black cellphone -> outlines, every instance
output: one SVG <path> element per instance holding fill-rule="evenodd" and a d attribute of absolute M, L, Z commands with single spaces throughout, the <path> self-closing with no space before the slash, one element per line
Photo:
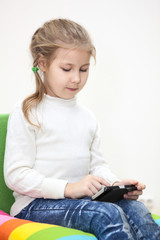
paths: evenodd
<path fill-rule="evenodd" d="M 99 192 L 92 196 L 92 200 L 95 201 L 111 202 L 113 203 L 119 201 L 123 199 L 123 195 L 126 193 L 136 190 L 137 190 L 137 187 L 135 185 L 131 185 L 115 186 L 108 186 L 108 187 L 103 185 L 101 190 Z"/>

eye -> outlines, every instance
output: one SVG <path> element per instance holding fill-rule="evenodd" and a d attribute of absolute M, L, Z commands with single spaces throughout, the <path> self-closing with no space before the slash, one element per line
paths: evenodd
<path fill-rule="evenodd" d="M 87 69 L 80 69 L 81 72 L 87 72 L 88 71 L 88 67 Z"/>
<path fill-rule="evenodd" d="M 68 72 L 72 69 L 70 69 L 62 68 L 63 71 Z"/>

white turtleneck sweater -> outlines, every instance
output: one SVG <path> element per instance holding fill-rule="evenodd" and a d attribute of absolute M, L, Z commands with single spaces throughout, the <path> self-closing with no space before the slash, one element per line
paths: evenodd
<path fill-rule="evenodd" d="M 66 184 L 78 181 L 87 175 L 90 174 L 105 178 L 111 184 L 119 179 L 111 172 L 108 166 L 105 162 L 100 150 L 100 136 L 98 124 L 92 112 L 77 103 L 76 98 L 66 100 L 45 95 L 43 101 L 38 105 L 37 110 L 33 109 L 30 119 L 35 123 L 39 121 L 41 128 L 30 125 L 25 118 L 22 111 L 22 104 L 18 104 L 10 115 L 8 125 L 5 156 L 4 171 L 5 180 L 8 187 L 14 191 L 15 202 L 11 209 L 11 215 L 15 216 L 27 205 L 36 198 L 41 198 L 60 199 L 64 198 L 64 192 Z"/>

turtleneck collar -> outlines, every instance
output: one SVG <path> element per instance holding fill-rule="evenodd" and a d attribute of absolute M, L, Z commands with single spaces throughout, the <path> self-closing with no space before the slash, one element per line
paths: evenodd
<path fill-rule="evenodd" d="M 56 97 L 51 96 L 46 94 L 43 95 L 45 95 L 44 98 L 48 101 L 52 102 L 58 105 L 67 106 L 74 106 L 75 105 L 77 101 L 76 97 L 69 99 L 64 99 Z"/>

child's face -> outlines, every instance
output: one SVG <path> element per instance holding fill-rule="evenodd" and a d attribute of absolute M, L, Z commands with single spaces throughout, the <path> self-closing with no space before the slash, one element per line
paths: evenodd
<path fill-rule="evenodd" d="M 70 99 L 74 97 L 84 86 L 87 80 L 89 71 L 89 67 L 90 55 L 87 51 L 76 49 L 71 50 L 60 48 L 59 48 L 56 53 L 56 57 L 51 63 L 48 68 L 44 71 L 44 82 L 46 89 L 48 95 L 65 99 Z"/>

